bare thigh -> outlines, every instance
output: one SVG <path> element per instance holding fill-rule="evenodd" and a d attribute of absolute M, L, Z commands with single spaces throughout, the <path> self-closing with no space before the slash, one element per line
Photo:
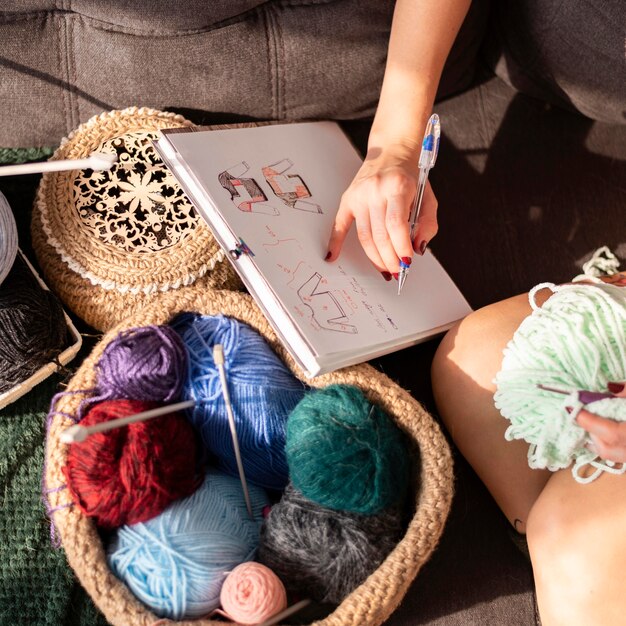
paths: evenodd
<path fill-rule="evenodd" d="M 527 296 L 523 294 L 497 303 L 474 312 L 454 328 L 444 337 L 433 362 L 432 371 L 433 389 L 439 413 L 456 445 L 484 483 L 510 522 L 519 532 L 524 532 L 530 511 L 550 476 L 547 471 L 530 470 L 527 460 L 528 444 L 522 441 L 507 442 L 504 437 L 508 422 L 493 405 L 495 387 L 493 380 L 501 365 L 504 348 L 521 322 L 531 311 Z"/>
<path fill-rule="evenodd" d="M 537 591 L 538 603 L 543 626 L 614 625 L 626 623 L 626 599 L 623 570 L 626 557 L 626 475 L 603 475 L 587 485 L 575 482 L 568 468 L 552 475 L 534 506 L 529 519 L 527 532 Z"/>

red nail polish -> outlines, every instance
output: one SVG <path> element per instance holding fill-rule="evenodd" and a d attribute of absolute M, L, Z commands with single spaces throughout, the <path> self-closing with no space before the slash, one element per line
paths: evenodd
<path fill-rule="evenodd" d="M 610 382 L 607 384 L 608 390 L 612 393 L 617 394 L 622 392 L 624 389 L 624 384 L 622 383 Z"/>
<path fill-rule="evenodd" d="M 419 248 L 419 254 L 422 255 L 424 254 L 427 246 L 427 241 L 424 240 L 420 243 Z"/>
<path fill-rule="evenodd" d="M 329 250 L 327 254 L 325 257 L 325 261 L 327 261 L 331 258 L 332 254 Z"/>
<path fill-rule="evenodd" d="M 393 273 L 392 275 L 395 280 L 398 280 L 398 273 Z"/>
<path fill-rule="evenodd" d="M 392 277 L 391 273 L 390 273 L 386 271 L 382 271 L 381 273 L 385 281 L 390 281 Z"/>
<path fill-rule="evenodd" d="M 411 257 L 401 257 L 401 260 L 404 265 L 409 266 L 410 266 L 412 261 Z"/>
<path fill-rule="evenodd" d="M 269 516 L 271 509 L 272 508 L 268 505 L 265 505 L 262 510 L 262 514 L 263 518 L 267 518 Z"/>
<path fill-rule="evenodd" d="M 573 407 L 567 406 L 566 405 L 565 409 L 570 415 L 573 411 Z"/>

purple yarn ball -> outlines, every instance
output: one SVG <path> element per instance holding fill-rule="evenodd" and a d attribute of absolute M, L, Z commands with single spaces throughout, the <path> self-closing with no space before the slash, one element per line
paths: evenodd
<path fill-rule="evenodd" d="M 170 402 L 180 397 L 186 374 L 187 360 L 187 350 L 180 336 L 171 327 L 164 325 L 159 326 L 154 325 L 125 330 L 107 345 L 96 367 L 97 385 L 97 394 L 99 398 L 116 399 L 123 398 L 143 401 Z"/>

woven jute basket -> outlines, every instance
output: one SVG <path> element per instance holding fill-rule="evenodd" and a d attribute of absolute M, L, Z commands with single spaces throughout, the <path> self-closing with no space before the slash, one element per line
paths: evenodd
<path fill-rule="evenodd" d="M 430 557 L 440 538 L 449 510 L 453 493 L 453 471 L 450 449 L 438 425 L 416 400 L 386 376 L 367 364 L 350 367 L 309 380 L 285 350 L 260 310 L 248 294 L 226 291 L 206 291 L 194 287 L 177 294 L 166 294 L 140 312 L 126 319 L 108 332 L 77 371 L 67 387 L 68 392 L 93 388 L 95 381 L 95 367 L 107 344 L 125 329 L 169 322 L 180 312 L 191 311 L 207 315 L 223 314 L 247 324 L 258 331 L 297 377 L 315 387 L 337 384 L 355 385 L 392 417 L 418 450 L 419 462 L 415 463 L 417 488 L 413 494 L 414 512 L 404 536 L 380 566 L 327 617 L 315 623 L 320 626 L 354 626 L 379 625 L 387 619 L 399 604 L 417 573 Z M 108 568 L 105 551 L 94 523 L 73 506 L 67 489 L 57 489 L 66 483 L 62 471 L 67 459 L 68 446 L 60 441 L 60 433 L 74 422 L 62 414 L 75 415 L 84 394 L 65 394 L 59 401 L 48 434 L 45 476 L 53 518 L 69 563 L 97 606 L 111 623 L 117 626 L 144 626 L 174 622 L 159 619 L 134 597 L 128 589 Z M 189 626 L 219 626 L 225 622 L 207 619 L 177 622 Z"/>
<path fill-rule="evenodd" d="M 224 253 L 154 149 L 151 141 L 159 137 L 159 129 L 190 126 L 191 122 L 179 115 L 146 108 L 132 108 L 103 113 L 82 124 L 63 141 L 50 160 L 85 158 L 95 151 L 118 154 L 118 162 L 108 171 L 78 170 L 48 173 L 43 176 L 36 197 L 31 226 L 33 246 L 47 282 L 69 308 L 96 329 L 105 330 L 150 302 L 160 293 L 180 289 L 193 284 L 216 288 L 239 289 L 242 285 Z"/>

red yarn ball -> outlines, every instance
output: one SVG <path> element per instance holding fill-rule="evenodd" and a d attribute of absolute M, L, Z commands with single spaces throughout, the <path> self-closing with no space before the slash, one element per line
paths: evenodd
<path fill-rule="evenodd" d="M 122 525 L 146 521 L 158 515 L 173 501 L 191 495 L 202 483 L 202 474 L 198 472 L 198 449 L 195 431 L 184 415 L 174 413 L 91 435 L 83 442 L 71 444 L 63 472 L 73 499 L 83 513 L 93 518 L 99 527 L 112 530 Z M 93 406 L 79 424 L 88 426 L 156 408 L 156 403 L 132 400 L 110 400 Z"/>

